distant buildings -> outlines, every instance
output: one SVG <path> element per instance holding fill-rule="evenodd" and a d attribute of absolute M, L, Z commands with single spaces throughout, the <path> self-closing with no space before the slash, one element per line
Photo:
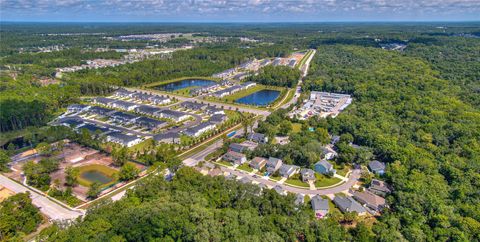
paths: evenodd
<path fill-rule="evenodd" d="M 335 117 L 349 105 L 351 104 L 352 100 L 350 95 L 334 93 L 312 91 L 309 100 L 306 101 L 301 108 L 295 110 L 290 113 L 290 116 L 296 116 L 300 119 L 303 120 L 315 115 L 320 115 L 320 117 L 325 117 L 330 116 Z"/>

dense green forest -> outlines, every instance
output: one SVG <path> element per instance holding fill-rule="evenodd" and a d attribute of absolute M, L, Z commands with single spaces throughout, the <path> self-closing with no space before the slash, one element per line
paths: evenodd
<path fill-rule="evenodd" d="M 343 216 L 338 213 L 331 218 L 319 221 L 313 218 L 313 212 L 307 205 L 296 207 L 294 203 L 295 197 L 292 195 L 285 197 L 278 195 L 274 190 L 265 190 L 261 192 L 259 186 L 242 184 L 234 181 L 227 180 L 223 177 L 214 177 L 204 176 L 190 168 L 183 168 L 177 172 L 172 182 L 166 182 L 162 176 L 153 177 L 141 182 L 136 189 L 128 192 L 128 196 L 120 201 L 93 208 L 83 222 L 75 224 L 67 230 L 59 230 L 55 226 L 42 232 L 41 238 L 48 237 L 48 241 L 149 241 L 153 240 L 164 241 L 289 241 L 301 240 L 314 241 L 322 240 L 339 241 L 352 239 L 347 232 L 338 222 L 343 220 Z M 357 231 L 368 238 L 372 235 L 368 229 L 361 225 Z"/>
<path fill-rule="evenodd" d="M 0 203 L 0 241 L 22 241 L 23 236 L 24 236 L 35 231 L 37 227 L 43 220 L 42 216 L 38 208 L 33 205 L 28 193 L 18 193 L 8 198 L 4 201 Z"/>
<path fill-rule="evenodd" d="M 349 216 L 334 213 L 329 219 L 317 221 L 308 205 L 295 209 L 292 196 L 281 197 L 271 190 L 258 195 L 259 187 L 241 184 L 218 177 L 205 177 L 187 168 L 179 170 L 172 182 L 166 182 L 160 177 L 148 178 L 129 192 L 126 199 L 92 208 L 85 220 L 63 231 L 56 225 L 45 230 L 41 235 L 51 241 L 136 241 L 159 240 L 164 241 L 225 240 L 284 241 L 480 241 L 480 38 L 462 36 L 465 32 L 479 37 L 480 27 L 477 23 L 321 24 L 207 24 L 203 25 L 105 24 L 38 25 L 1 23 L 0 63 L 23 68 L 19 74 L 3 68 L 0 74 L 0 132 L 27 130 L 23 141 L 34 146 L 42 141 L 51 142 L 64 136 L 97 147 L 101 141 L 59 128 L 31 130 L 27 127 L 44 125 L 69 104 L 75 102 L 83 95 L 102 95 L 110 92 L 113 86 L 138 86 L 153 82 L 186 76 L 208 76 L 253 58 L 285 56 L 294 49 L 314 48 L 318 50 L 302 88 L 305 94 L 313 90 L 351 94 L 354 99 L 352 104 L 336 118 L 312 119 L 303 122 L 286 119 L 284 110 L 277 110 L 258 126 L 257 130 L 271 137 L 289 135 L 291 143 L 283 146 L 271 144 L 260 145 L 250 156 L 275 156 L 283 158 L 286 163 L 310 166 L 321 157 L 319 147 L 330 141 L 326 131 L 346 139 L 337 146 L 340 163 L 366 163 L 372 156 L 387 163 L 387 172 L 384 179 L 393 186 L 393 193 L 386 198 L 390 207 L 371 227 L 359 222 L 355 229 L 342 226 Z M 232 40 L 226 43 L 204 44 L 191 50 L 175 52 L 169 59 L 156 59 L 110 68 L 82 71 L 66 75 L 60 84 L 42 86 L 36 81 L 39 75 L 52 76 L 51 68 L 84 59 L 76 48 L 112 47 L 135 48 L 145 46 L 147 42 L 127 42 L 105 41 L 104 36 L 168 32 L 187 32 L 205 36 L 244 36 L 261 40 L 258 44 L 247 45 Z M 294 86 L 299 77 L 297 71 L 270 67 L 250 79 L 270 85 Z M 19 49 L 61 44 L 75 49 L 51 54 L 18 54 Z M 390 51 L 381 49 L 379 44 L 395 42 L 407 44 L 405 51 Z M 366 153 L 360 153 L 349 148 L 349 140 L 366 148 Z M 44 167 L 35 167 L 29 175 L 44 177 Z M 292 132 L 292 123 L 302 123 L 301 131 Z M 168 165 L 170 156 L 157 155 L 148 159 L 164 159 Z M 4 151 L 0 157 L 0 170 L 8 158 Z M 79 35 L 51 35 L 47 33 L 79 33 Z M 285 73 L 286 79 L 278 79 L 277 72 Z M 22 231 L 16 227 L 7 227 L 8 231 Z"/>
<path fill-rule="evenodd" d="M 468 78 L 474 76 L 478 69 L 465 66 L 463 70 L 470 69 L 473 73 L 463 72 L 464 77 L 455 77 L 448 81 L 449 73 L 442 73 L 443 62 L 438 67 L 424 59 L 396 52 L 354 46 L 338 45 L 326 47 L 319 46 L 309 77 L 305 83 L 306 89 L 348 93 L 353 94 L 354 102 L 345 113 L 334 119 L 329 119 L 328 131 L 339 134 L 349 133 L 353 135 L 355 143 L 373 148 L 374 152 L 378 159 L 388 163 L 387 180 L 394 185 L 394 194 L 388 199 L 391 205 L 391 211 L 382 216 L 379 223 L 375 225 L 378 239 L 388 241 L 403 239 L 410 241 L 439 240 L 479 240 L 480 200 L 479 192 L 480 154 L 480 107 L 462 101 L 466 93 L 473 96 L 476 91 L 457 83 L 461 80 L 465 83 L 479 82 Z M 443 46 L 448 51 L 456 46 Z M 480 44 L 477 40 L 475 49 L 479 49 Z M 461 65 L 452 61 L 452 66 Z M 471 63 L 474 67 L 478 63 Z M 415 56 L 422 54 L 417 52 Z"/>
<path fill-rule="evenodd" d="M 259 74 L 250 76 L 245 80 L 260 83 L 266 85 L 278 86 L 287 87 L 295 87 L 301 74 L 298 69 L 291 68 L 287 66 L 275 66 L 269 65 L 259 70 Z"/>

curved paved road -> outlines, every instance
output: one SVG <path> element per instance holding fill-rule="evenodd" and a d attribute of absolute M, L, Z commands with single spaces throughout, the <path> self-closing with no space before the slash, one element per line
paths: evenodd
<path fill-rule="evenodd" d="M 259 176 L 254 178 L 251 174 L 230 168 L 221 166 L 221 171 L 228 172 L 235 175 L 239 177 L 245 177 L 251 181 L 255 181 L 256 182 L 261 183 L 270 187 L 280 186 L 284 190 L 288 192 L 297 194 L 314 195 L 331 195 L 345 191 L 347 191 L 353 186 L 354 186 L 360 177 L 362 171 L 358 169 L 353 170 L 345 183 L 342 183 L 341 185 L 329 188 L 318 190 L 309 190 L 308 188 L 304 189 L 290 186 L 282 184 L 269 180 L 263 178 Z"/>

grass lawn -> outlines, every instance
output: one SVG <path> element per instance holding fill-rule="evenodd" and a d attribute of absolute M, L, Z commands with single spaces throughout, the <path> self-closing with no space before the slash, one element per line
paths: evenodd
<path fill-rule="evenodd" d="M 286 90 L 284 94 L 283 91 L 278 98 L 271 104 L 271 108 L 275 109 L 282 105 L 289 102 L 294 96 L 295 94 L 295 89 L 293 88 L 289 88 L 291 89 Z M 283 96 L 287 95 L 286 96 L 286 97 Z M 279 102 L 281 103 L 277 103 L 278 102 Z M 281 99 L 281 102 L 280 101 Z"/>
<path fill-rule="evenodd" d="M 217 162 L 213 162 L 224 166 L 231 167 L 232 167 L 232 163 L 222 160 L 221 160 Z"/>
<path fill-rule="evenodd" d="M 302 124 L 298 123 L 292 123 L 292 131 L 293 133 L 297 133 L 301 132 L 302 126 Z"/>
<path fill-rule="evenodd" d="M 334 165 L 334 167 L 337 171 L 336 173 L 341 176 L 344 176 L 345 178 L 346 174 L 350 171 L 350 166 L 344 166 L 342 170 L 340 167 L 341 166 Z"/>
<path fill-rule="evenodd" d="M 285 183 L 286 184 L 294 185 L 295 186 L 304 187 L 308 188 L 309 186 L 309 184 L 305 183 L 302 181 L 298 179 L 294 179 L 290 178 L 286 180 Z"/>
<path fill-rule="evenodd" d="M 334 177 L 329 178 L 323 175 L 317 173 L 316 175 L 317 181 L 316 179 L 315 185 L 317 188 L 326 187 L 334 185 L 342 181 L 341 180 L 341 179 Z"/>
<path fill-rule="evenodd" d="M 117 173 L 118 175 L 118 171 L 109 167 L 103 165 L 95 164 L 90 164 L 92 165 L 87 165 L 79 167 L 79 173 L 78 180 L 79 184 L 83 185 L 84 186 L 90 186 L 93 182 L 89 180 L 82 177 L 82 175 L 86 172 L 92 171 L 96 171 L 101 173 L 106 176 L 112 179 L 110 182 L 103 184 L 102 183 L 102 187 L 106 187 L 110 185 L 115 183 L 118 179 L 116 176 Z"/>
<path fill-rule="evenodd" d="M 251 172 L 254 170 L 246 163 L 245 163 L 241 165 L 236 168 L 247 172 Z"/>
<path fill-rule="evenodd" d="M 270 176 L 269 179 L 274 181 L 278 181 L 282 179 L 282 177 L 278 176 L 276 177 L 274 176 Z"/>

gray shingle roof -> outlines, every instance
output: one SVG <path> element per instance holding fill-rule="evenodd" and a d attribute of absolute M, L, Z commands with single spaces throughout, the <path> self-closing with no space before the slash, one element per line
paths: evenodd
<path fill-rule="evenodd" d="M 312 209 L 315 210 L 329 210 L 329 207 L 328 200 L 323 198 L 318 195 L 315 195 L 311 200 Z"/>

